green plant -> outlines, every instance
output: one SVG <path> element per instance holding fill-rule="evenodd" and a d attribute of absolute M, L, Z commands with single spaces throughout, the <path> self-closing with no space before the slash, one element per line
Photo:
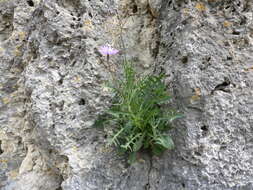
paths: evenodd
<path fill-rule="evenodd" d="M 115 94 L 112 106 L 110 108 L 107 112 L 108 116 L 105 120 L 112 128 L 113 132 L 109 140 L 109 145 L 115 145 L 123 152 L 129 153 L 129 163 L 135 161 L 136 157 L 136 153 L 142 149 L 150 149 L 154 155 L 160 155 L 164 150 L 174 148 L 174 143 L 170 136 L 166 133 L 170 127 L 170 122 L 182 116 L 177 112 L 162 106 L 171 99 L 166 90 L 166 87 L 163 81 L 165 75 L 154 76 L 156 75 L 151 75 L 139 76 L 135 71 L 133 64 L 128 62 L 124 64 L 124 76 L 122 80 L 113 81 L 112 89 Z"/>

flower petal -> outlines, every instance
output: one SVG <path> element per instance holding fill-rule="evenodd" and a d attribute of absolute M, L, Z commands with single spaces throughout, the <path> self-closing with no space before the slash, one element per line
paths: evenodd
<path fill-rule="evenodd" d="M 110 46 L 101 46 L 98 50 L 103 56 L 112 55 L 114 55 L 118 53 L 120 51 L 116 49 L 115 49 Z"/>

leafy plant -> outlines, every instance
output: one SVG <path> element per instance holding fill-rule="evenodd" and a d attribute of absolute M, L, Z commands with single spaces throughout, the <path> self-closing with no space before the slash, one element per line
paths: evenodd
<path fill-rule="evenodd" d="M 173 148 L 174 144 L 172 138 L 167 134 L 167 130 L 170 129 L 170 123 L 174 120 L 182 116 L 175 111 L 163 107 L 164 103 L 168 102 L 171 98 L 166 91 L 166 87 L 163 81 L 164 75 L 157 76 L 153 75 L 138 76 L 134 69 L 133 64 L 128 62 L 124 64 L 124 76 L 122 80 L 116 80 L 111 88 L 115 94 L 113 104 L 107 112 L 109 116 L 106 118 L 107 124 L 113 126 L 113 131 L 109 141 L 109 145 L 115 145 L 123 152 L 129 153 L 129 162 L 131 163 L 136 160 L 136 153 L 142 149 L 150 149 L 154 155 L 160 155 L 164 150 Z"/>

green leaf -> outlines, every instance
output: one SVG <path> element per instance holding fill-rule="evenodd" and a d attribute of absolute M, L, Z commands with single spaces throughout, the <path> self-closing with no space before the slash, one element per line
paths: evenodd
<path fill-rule="evenodd" d="M 128 121 L 124 126 L 125 130 L 125 132 L 130 133 L 131 133 L 131 130 L 133 127 L 132 121 Z"/>
<path fill-rule="evenodd" d="M 137 153 L 136 152 L 132 152 L 129 154 L 128 163 L 131 164 L 132 164 L 137 161 Z"/>
<path fill-rule="evenodd" d="M 137 133 L 134 137 L 131 133 L 130 137 L 127 137 L 127 143 L 123 145 L 121 145 L 121 147 L 127 149 L 132 152 L 133 151 L 134 151 L 132 147 L 133 146 L 135 145 L 135 140 L 141 137 L 142 135 L 143 134 L 139 133 L 138 134 Z"/>
<path fill-rule="evenodd" d="M 114 137 L 110 138 L 109 139 L 108 144 L 110 145 L 114 144 L 116 147 L 119 143 L 118 138 L 120 135 L 124 130 L 124 128 L 120 128 L 122 129 L 118 130 L 116 134 L 112 136 Z"/>
<path fill-rule="evenodd" d="M 117 118 L 120 118 L 122 116 L 128 116 L 129 114 L 129 113 L 118 111 L 111 110 L 107 111 L 107 113 Z"/>
<path fill-rule="evenodd" d="M 176 119 L 182 118 L 184 115 L 182 114 L 178 114 L 178 113 L 174 115 L 173 114 L 170 118 L 169 116 L 169 121 L 171 122 Z"/>
<path fill-rule="evenodd" d="M 107 119 L 105 115 L 101 115 L 97 117 L 99 118 L 94 122 L 93 126 L 97 128 L 104 128 L 105 123 L 108 121 L 108 117 Z"/>
<path fill-rule="evenodd" d="M 143 146 L 145 150 L 146 149 L 150 146 L 150 141 L 146 140 L 143 142 Z"/>
<path fill-rule="evenodd" d="M 166 115 L 163 115 L 165 116 L 158 118 L 161 120 L 162 120 L 170 122 L 175 121 L 173 120 L 181 118 L 185 115 L 175 112 L 170 112 L 166 113 Z"/>
<path fill-rule="evenodd" d="M 152 146 L 152 153 L 157 156 L 160 156 L 166 149 L 163 147 L 159 145 L 156 145 Z"/>
<path fill-rule="evenodd" d="M 154 154 L 159 155 L 165 150 L 173 148 L 174 144 L 170 136 L 164 135 L 171 127 L 170 123 L 174 120 L 182 117 L 182 115 L 172 109 L 165 109 L 162 105 L 171 99 L 167 91 L 167 88 L 164 82 L 165 75 L 141 74 L 137 73 L 133 63 L 129 62 L 124 62 L 123 67 L 123 77 L 115 79 L 108 85 L 112 90 L 114 97 L 112 101 L 112 105 L 106 113 L 105 121 L 100 119 L 96 123 L 97 126 L 110 126 L 114 129 L 107 131 L 113 131 L 112 135 L 110 134 L 109 144 L 117 146 L 122 152 L 130 154 L 129 157 L 130 164 L 136 160 L 136 153 L 142 148 L 147 149 L 151 149 Z"/>
<path fill-rule="evenodd" d="M 143 145 L 143 143 L 144 135 L 142 135 L 135 143 L 133 147 L 133 151 L 137 152 Z"/>
<path fill-rule="evenodd" d="M 166 96 L 160 98 L 160 100 L 156 103 L 161 104 L 168 102 L 172 97 L 168 95 L 164 95 Z"/>
<path fill-rule="evenodd" d="M 156 141 L 155 143 L 162 146 L 163 147 L 167 149 L 171 149 L 174 148 L 174 143 L 170 136 L 168 135 L 162 135 L 155 139 Z"/>
<path fill-rule="evenodd" d="M 117 150 L 118 155 L 119 155 L 123 156 L 127 151 L 127 150 L 119 146 L 118 145 Z"/>

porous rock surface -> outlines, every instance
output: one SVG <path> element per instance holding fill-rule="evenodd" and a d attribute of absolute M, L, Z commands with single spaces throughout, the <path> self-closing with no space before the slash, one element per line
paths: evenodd
<path fill-rule="evenodd" d="M 205 0 L 201 1 L 187 0 L 33 0 L 0 0 L 0 190 L 156 190 L 253 190 L 253 26 L 253 2 L 249 0 Z M 129 166 L 125 157 L 118 155 L 112 147 L 105 147 L 106 135 L 102 129 L 94 127 L 94 123 L 109 105 L 112 96 L 103 84 L 113 75 L 120 76 L 120 64 L 124 56 L 136 62 L 141 71 L 165 72 L 168 89 L 174 97 L 172 106 L 184 113 L 184 117 L 173 124 L 174 128 L 171 133 L 176 146 L 174 150 L 165 152 L 161 157 L 151 157 L 144 153 L 136 164 Z M 98 52 L 98 46 L 109 43 L 121 50 L 120 54 L 110 59 L 110 65 L 106 64 L 105 59 Z"/>

